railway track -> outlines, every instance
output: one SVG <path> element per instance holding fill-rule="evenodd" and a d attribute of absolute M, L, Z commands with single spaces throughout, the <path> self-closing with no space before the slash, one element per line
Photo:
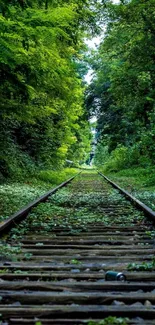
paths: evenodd
<path fill-rule="evenodd" d="M 31 211 L 25 220 L 16 225 L 7 233 L 3 224 L 1 234 L 0 287 L 0 304 L 1 324 L 8 325 L 34 324 L 38 325 L 57 324 L 98 324 L 101 320 L 108 319 L 106 324 L 155 324 L 155 266 L 154 255 L 155 251 L 154 228 L 153 223 L 146 216 L 114 189 L 100 176 L 95 172 L 83 173 L 75 178 L 71 183 L 48 198 L 46 202 L 40 204 Z M 104 280 L 108 271 L 113 271 L 117 273 L 124 273 L 126 281 L 114 281 L 115 273 L 111 274 L 109 281 Z"/>

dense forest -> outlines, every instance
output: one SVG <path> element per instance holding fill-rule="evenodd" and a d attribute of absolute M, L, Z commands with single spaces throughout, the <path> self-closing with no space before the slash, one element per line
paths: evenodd
<path fill-rule="evenodd" d="M 106 9 L 103 13 L 104 21 L 106 21 L 107 27 L 105 34 L 101 43 L 92 60 L 92 66 L 95 71 L 94 78 L 87 91 L 86 101 L 88 110 L 98 117 L 97 128 L 98 145 L 96 155 L 96 163 L 99 167 L 105 163 L 106 171 L 117 171 L 123 168 L 127 168 L 138 165 L 144 167 L 153 166 L 155 158 L 155 56 L 155 0 L 123 0 L 118 4 L 107 3 Z"/>
<path fill-rule="evenodd" d="M 90 150 L 91 137 L 88 122 L 88 114 L 84 108 L 84 95 L 85 87 L 82 77 L 86 72 L 87 68 L 83 62 L 83 58 L 87 50 L 84 40 L 87 36 L 91 37 L 96 29 L 96 10 L 93 1 L 86 1 L 36 0 L 7 0 L 0 2 L 0 27 L 1 31 L 0 48 L 0 77 L 1 81 L 0 88 L 1 99 L 0 106 L 0 171 L 3 176 L 20 175 L 24 172 L 32 173 L 38 168 L 57 168 L 63 166 L 67 158 L 77 162 L 85 160 Z"/>
<path fill-rule="evenodd" d="M 0 48 L 0 92 L 1 96 L 0 109 L 0 177 L 20 176 L 26 173 L 33 174 L 37 170 L 62 168 L 69 159 L 77 164 L 89 161 L 88 157 L 91 150 L 91 134 L 88 119 L 93 116 L 97 116 L 97 147 L 95 159 L 95 164 L 99 167 L 105 165 L 107 171 L 120 169 L 138 165 L 144 167 L 153 166 L 155 157 L 154 143 L 155 137 L 155 5 L 154 0 L 122 0 L 118 2 L 106 0 L 74 0 L 63 1 L 59 0 L 8 0 L 0 2 L 0 27 L 1 31 Z M 85 43 L 85 39 L 90 39 L 99 34 L 101 40 L 100 46 L 90 54 Z M 93 68 L 94 74 L 91 84 L 87 86 L 83 79 L 89 68 Z"/>

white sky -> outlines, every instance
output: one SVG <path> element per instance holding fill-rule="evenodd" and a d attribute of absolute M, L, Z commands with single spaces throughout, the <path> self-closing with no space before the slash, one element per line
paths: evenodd
<path fill-rule="evenodd" d="M 92 117 L 89 121 L 91 123 L 93 123 L 97 121 L 97 117 L 96 116 Z"/>
<path fill-rule="evenodd" d="M 86 81 L 89 85 L 93 77 L 93 71 L 91 68 L 86 75 L 85 74 L 84 81 Z"/>
<path fill-rule="evenodd" d="M 85 42 L 89 47 L 89 48 L 93 49 L 97 49 L 95 48 L 100 44 L 101 38 L 102 37 L 95 37 L 91 40 L 86 40 Z"/>

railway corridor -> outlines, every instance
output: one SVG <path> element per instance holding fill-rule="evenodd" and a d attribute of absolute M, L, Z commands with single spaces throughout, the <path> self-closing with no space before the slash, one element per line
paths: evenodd
<path fill-rule="evenodd" d="M 40 325 L 55 324 L 96 324 L 108 317 L 112 317 L 108 324 L 155 324 L 155 261 L 154 256 L 155 250 L 154 227 L 152 222 L 139 211 L 116 190 L 94 171 L 90 172 L 83 172 L 78 176 L 67 186 L 48 198 L 46 202 L 40 204 L 30 212 L 27 218 L 18 225 L 11 229 L 8 235 L 4 235 L 1 240 L 0 283 L 0 312 L 2 320 L 1 324 L 9 325 L 34 324 Z M 115 273 L 108 281 L 104 278 L 108 271 L 122 273 L 126 276 L 126 281 L 114 281 Z"/>

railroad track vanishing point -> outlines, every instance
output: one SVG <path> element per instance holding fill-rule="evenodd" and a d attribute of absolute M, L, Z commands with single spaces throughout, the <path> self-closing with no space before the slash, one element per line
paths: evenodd
<path fill-rule="evenodd" d="M 1 244 L 0 249 L 1 253 L 0 268 L 0 304 L 1 324 L 9 325 L 34 324 L 40 325 L 55 324 L 97 324 L 102 320 L 107 319 L 105 324 L 155 324 L 155 264 L 154 255 L 155 249 L 154 226 L 152 221 L 114 189 L 103 177 L 93 172 L 83 172 L 70 182 L 68 186 L 61 189 L 49 197 L 45 203 L 41 203 L 30 211 L 26 219 L 19 223 L 17 222 L 6 234 L 5 227 L 1 227 Z M 108 271 L 123 273 L 126 278 L 126 281 L 114 281 L 115 273 L 111 277 L 108 282 L 105 278 Z"/>

